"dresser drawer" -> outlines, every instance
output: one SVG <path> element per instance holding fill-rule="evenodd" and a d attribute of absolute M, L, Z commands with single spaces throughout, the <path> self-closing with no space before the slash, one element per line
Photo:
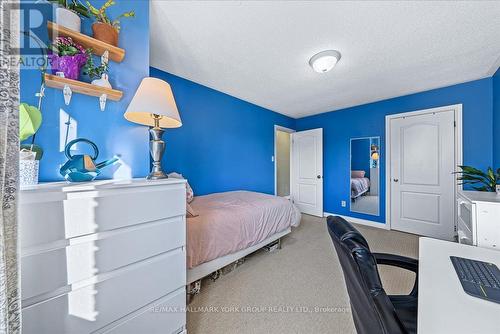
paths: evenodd
<path fill-rule="evenodd" d="M 141 189 L 129 188 L 60 193 L 56 196 L 48 191 L 46 196 L 39 196 L 33 201 L 30 196 L 21 194 L 19 215 L 20 223 L 20 244 L 22 249 L 28 248 L 88 234 L 106 231 L 127 226 L 164 219 L 185 214 L 185 184 L 181 183 L 165 186 L 145 187 Z"/>
<path fill-rule="evenodd" d="M 75 238 L 67 240 L 67 246 L 38 252 L 21 252 L 22 288 L 22 300 L 42 294 L 65 288 L 69 285 L 96 275 L 107 272 L 185 245 L 186 240 L 184 218 L 180 216 L 150 223 L 146 223 L 116 230 Z"/>
<path fill-rule="evenodd" d="M 135 334 L 139 333 L 158 334 L 175 334 L 183 331 L 186 320 L 186 315 L 185 311 L 186 303 L 186 297 L 185 288 L 183 288 L 163 298 L 151 308 L 148 308 L 143 312 L 109 330 L 99 331 L 95 334 Z"/>
<path fill-rule="evenodd" d="M 185 266 L 186 257 L 184 249 L 178 249 L 112 272 L 100 275 L 92 279 L 72 286 L 72 291 L 52 299 L 23 308 L 22 315 L 23 333 L 49 334 L 58 333 L 89 333 L 105 326 L 149 304 L 173 291 L 183 287 L 186 281 Z"/>

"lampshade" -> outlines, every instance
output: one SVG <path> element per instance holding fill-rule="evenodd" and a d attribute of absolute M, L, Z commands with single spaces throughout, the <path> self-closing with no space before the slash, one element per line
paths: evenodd
<path fill-rule="evenodd" d="M 159 127 L 164 128 L 176 128 L 181 126 L 182 124 L 175 101 L 170 85 L 165 81 L 155 78 L 148 77 L 143 79 L 127 109 L 124 116 L 128 121 L 144 125 L 153 126 L 155 122 L 152 114 L 156 114 L 162 116 L 159 122 Z"/>

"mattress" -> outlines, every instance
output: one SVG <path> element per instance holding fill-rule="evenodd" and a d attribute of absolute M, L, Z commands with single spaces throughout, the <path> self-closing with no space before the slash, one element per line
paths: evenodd
<path fill-rule="evenodd" d="M 280 232 L 291 226 L 298 226 L 301 218 L 301 213 L 295 205 L 285 198 L 260 193 L 245 191 L 232 191 L 195 197 L 191 204 L 198 216 L 187 219 L 187 266 L 191 268 L 219 257 L 233 253 L 259 243 L 276 233 Z"/>

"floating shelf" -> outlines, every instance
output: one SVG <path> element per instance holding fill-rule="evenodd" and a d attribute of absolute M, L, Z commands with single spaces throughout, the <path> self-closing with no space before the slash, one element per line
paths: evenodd
<path fill-rule="evenodd" d="M 86 35 L 72 30 L 52 22 L 48 20 L 47 26 L 49 35 L 53 40 L 59 36 L 67 37 L 71 37 L 74 41 L 81 45 L 85 48 L 91 48 L 93 53 L 100 56 L 103 55 L 106 50 L 109 52 L 109 58 L 116 62 L 120 62 L 124 59 L 125 55 L 125 50 L 117 47 L 98 40 Z"/>
<path fill-rule="evenodd" d="M 123 92 L 121 91 L 98 86 L 83 82 L 66 78 L 59 77 L 55 75 L 47 74 L 47 72 L 44 76 L 45 83 L 47 87 L 49 87 L 63 90 L 65 86 L 69 86 L 72 92 L 91 96 L 100 97 L 105 94 L 107 95 L 107 99 L 115 101 L 119 101 L 123 97 Z"/>

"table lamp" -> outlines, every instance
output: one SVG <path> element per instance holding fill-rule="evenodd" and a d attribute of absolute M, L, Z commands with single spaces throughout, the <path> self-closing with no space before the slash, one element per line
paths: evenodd
<path fill-rule="evenodd" d="M 162 128 L 179 128 L 182 124 L 175 101 L 170 85 L 165 81 L 155 78 L 148 77 L 143 79 L 127 109 L 124 116 L 128 121 L 152 127 L 149 131 L 152 139 L 150 141 L 150 151 L 153 162 L 152 170 L 146 179 L 159 179 L 168 178 L 161 168 L 161 161 L 165 148 L 165 143 L 162 139 L 163 132 Z"/>

